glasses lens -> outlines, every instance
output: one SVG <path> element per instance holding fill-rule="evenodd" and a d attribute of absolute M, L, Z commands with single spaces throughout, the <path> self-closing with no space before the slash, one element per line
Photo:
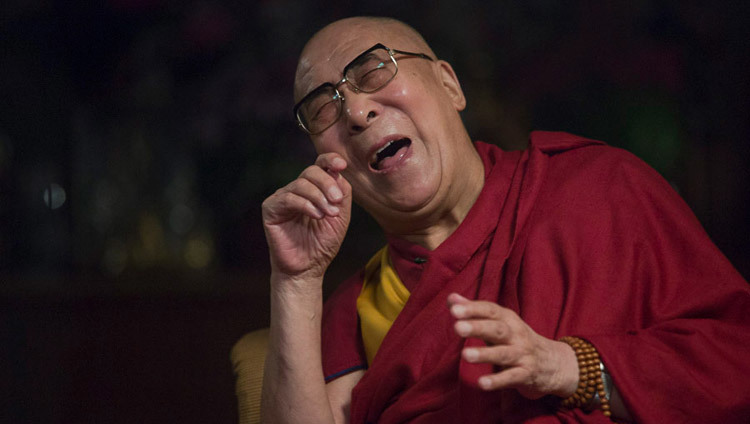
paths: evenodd
<path fill-rule="evenodd" d="M 303 125 L 310 133 L 315 134 L 324 130 L 334 123 L 339 118 L 341 102 L 334 88 L 330 86 L 325 86 L 320 88 L 310 95 L 300 106 L 298 110 L 298 117 Z"/>
<path fill-rule="evenodd" d="M 352 84 L 359 90 L 363 92 L 373 92 L 383 87 L 395 76 L 396 70 L 395 64 L 387 50 L 382 48 L 378 48 L 367 53 L 359 57 L 347 67 L 346 78 Z"/>

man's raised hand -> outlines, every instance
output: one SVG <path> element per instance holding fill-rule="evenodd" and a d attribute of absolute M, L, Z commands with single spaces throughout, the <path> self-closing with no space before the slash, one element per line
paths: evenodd
<path fill-rule="evenodd" d="M 264 201 L 262 207 L 263 222 L 269 248 L 271 264 L 273 273 L 296 279 L 322 279 L 327 267 L 336 255 L 344 238 L 350 221 L 352 196 L 351 187 L 341 173 L 347 166 L 346 161 L 334 152 L 319 155 L 314 165 L 308 167 L 292 182 L 278 190 Z"/>

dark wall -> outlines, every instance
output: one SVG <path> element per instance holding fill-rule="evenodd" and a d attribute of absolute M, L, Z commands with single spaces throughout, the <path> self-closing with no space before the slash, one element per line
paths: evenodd
<path fill-rule="evenodd" d="M 0 4 L 0 344 L 0 422 L 234 422 L 236 417 L 228 349 L 245 332 L 268 324 L 267 255 L 260 219 L 260 202 L 314 160 L 313 150 L 292 119 L 292 81 L 298 53 L 311 33 L 332 19 L 359 14 L 397 16 L 421 30 L 439 57 L 452 62 L 469 100 L 464 119 L 473 137 L 511 149 L 523 148 L 530 129 L 562 130 L 600 139 L 634 152 L 661 172 L 689 203 L 711 237 L 745 276 L 750 275 L 750 157 L 747 146 L 750 134 L 749 13 L 743 2 L 592 2 L 383 1 L 367 6 L 341 1 L 214 1 L 112 0 L 100 2 L 26 2 L 15 0 Z M 325 284 L 328 291 L 365 261 L 383 241 L 372 221 L 357 209 L 346 243 Z"/>

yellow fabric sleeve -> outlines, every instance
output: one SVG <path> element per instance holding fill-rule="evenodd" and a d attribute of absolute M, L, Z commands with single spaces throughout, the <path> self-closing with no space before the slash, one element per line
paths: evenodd
<path fill-rule="evenodd" d="M 360 319 L 360 323 L 364 346 L 368 364 L 371 364 L 376 353 L 386 334 L 409 298 L 410 293 L 398 276 L 390 260 L 387 245 L 374 255 L 367 264 L 365 268 L 365 278 L 362 290 L 357 299 L 357 308 Z"/>

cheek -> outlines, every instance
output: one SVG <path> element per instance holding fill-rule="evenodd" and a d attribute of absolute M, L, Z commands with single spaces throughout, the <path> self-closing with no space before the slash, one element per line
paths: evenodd
<path fill-rule="evenodd" d="M 412 72 L 404 76 L 404 78 L 397 84 L 391 84 L 393 87 L 389 94 L 394 100 L 401 102 L 408 102 L 423 97 L 428 91 L 424 81 L 419 78 L 418 74 Z"/>
<path fill-rule="evenodd" d="M 341 154 L 344 152 L 337 146 L 341 146 L 339 139 L 333 131 L 330 129 L 324 134 L 316 137 L 312 139 L 313 145 L 317 154 L 319 155 L 321 154 L 335 152 Z"/>
<path fill-rule="evenodd" d="M 423 86 L 414 84 L 410 86 L 404 85 L 398 87 L 389 94 L 389 99 L 390 105 L 400 111 L 414 124 L 419 126 L 422 121 L 434 113 L 435 99 L 426 92 Z"/>
<path fill-rule="evenodd" d="M 394 84 L 393 90 L 389 92 L 389 96 L 392 100 L 395 106 L 407 111 L 411 114 L 424 115 L 429 116 L 435 112 L 443 102 L 443 98 L 441 98 L 441 87 L 437 86 L 433 81 L 414 71 L 404 75 L 404 79 L 398 84 Z"/>

